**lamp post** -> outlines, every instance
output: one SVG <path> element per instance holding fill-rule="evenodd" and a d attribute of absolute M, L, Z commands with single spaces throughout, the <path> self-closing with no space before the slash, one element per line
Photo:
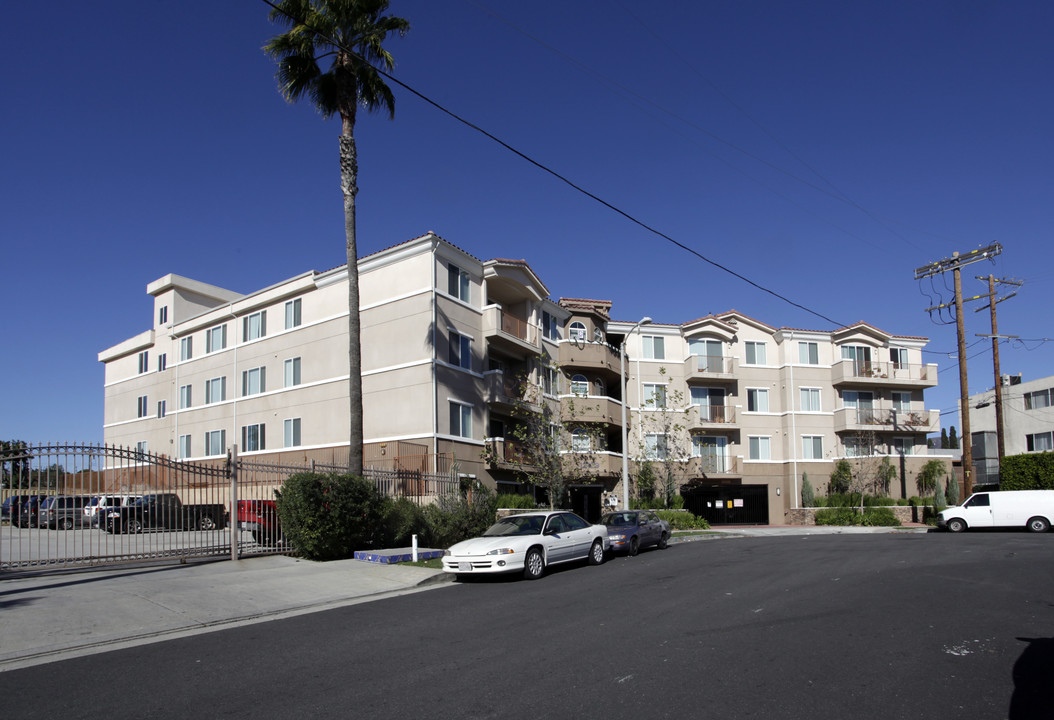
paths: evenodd
<path fill-rule="evenodd" d="M 623 495 L 622 510 L 629 510 L 629 491 L 628 442 L 627 412 L 626 408 L 628 387 L 626 376 L 626 343 L 630 335 L 640 327 L 652 322 L 652 318 L 646 316 L 639 321 L 626 333 L 620 346 L 620 381 L 622 385 L 621 431 L 622 437 L 622 491 Z"/>

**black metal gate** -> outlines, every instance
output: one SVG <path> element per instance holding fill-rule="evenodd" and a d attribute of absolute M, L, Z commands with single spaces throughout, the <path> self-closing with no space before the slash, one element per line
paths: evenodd
<path fill-rule="evenodd" d="M 713 485 L 687 488 L 682 491 L 685 501 L 685 508 L 694 514 L 707 520 L 711 526 L 728 525 L 766 525 L 770 522 L 767 498 L 767 485 Z"/>

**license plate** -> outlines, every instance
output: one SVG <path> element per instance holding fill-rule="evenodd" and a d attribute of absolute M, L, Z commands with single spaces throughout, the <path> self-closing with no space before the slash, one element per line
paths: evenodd
<path fill-rule="evenodd" d="M 472 571 L 472 564 L 469 562 L 458 562 L 458 571 L 463 572 Z"/>

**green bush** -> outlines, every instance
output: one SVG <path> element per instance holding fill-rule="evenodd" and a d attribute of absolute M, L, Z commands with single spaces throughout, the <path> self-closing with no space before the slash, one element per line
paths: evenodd
<path fill-rule="evenodd" d="M 897 526 L 901 524 L 890 507 L 886 506 L 867 507 L 862 515 L 858 509 L 850 507 L 840 507 L 818 510 L 815 516 L 816 525 L 833 526 Z"/>
<path fill-rule="evenodd" d="M 532 494 L 523 494 L 501 493 L 496 496 L 496 508 L 524 509 L 533 509 L 537 508 L 537 504 Z"/>
<path fill-rule="evenodd" d="M 889 506 L 875 506 L 867 509 L 864 514 L 862 524 L 868 526 L 896 527 L 902 524 Z"/>
<path fill-rule="evenodd" d="M 405 497 L 394 500 L 385 498 L 384 516 L 381 545 L 389 548 L 410 546 L 412 542 L 412 536 L 418 534 L 420 542 L 426 534 L 427 525 L 423 509 Z"/>
<path fill-rule="evenodd" d="M 375 548 L 382 537 L 387 503 L 372 483 L 362 478 L 345 474 L 304 472 L 291 475 L 276 494 L 276 505 L 283 532 L 290 542 L 305 558 L 313 560 L 332 560 L 352 557 L 355 551 Z"/>
<path fill-rule="evenodd" d="M 666 509 L 664 499 L 656 497 L 649 498 L 631 499 L 630 506 L 631 509 L 641 509 L 662 510 Z"/>
<path fill-rule="evenodd" d="M 803 472 L 802 477 L 801 497 L 802 501 L 802 507 L 814 507 L 816 503 L 815 492 L 808 478 L 807 473 Z"/>
<path fill-rule="evenodd" d="M 436 502 L 423 508 L 426 529 L 424 533 L 424 541 L 429 547 L 446 548 L 460 541 L 479 536 L 496 521 L 497 495 L 483 485 L 477 485 L 473 491 L 471 499 L 465 494 L 450 494 L 439 497 Z"/>
<path fill-rule="evenodd" d="M 668 522 L 672 530 L 710 529 L 710 525 L 706 520 L 695 515 L 689 512 L 672 510 L 658 510 L 656 514 L 662 519 Z"/>
<path fill-rule="evenodd" d="M 1000 490 L 1015 490 L 1054 489 L 1054 452 L 1044 452 L 1010 456 L 1004 458 L 1000 468 Z"/>

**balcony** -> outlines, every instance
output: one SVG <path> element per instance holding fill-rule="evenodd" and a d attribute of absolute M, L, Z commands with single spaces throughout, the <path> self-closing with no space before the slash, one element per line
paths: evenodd
<path fill-rule="evenodd" d="M 925 410 L 918 412 L 897 411 L 891 408 L 843 408 L 835 411 L 834 432 L 869 432 L 930 433 L 939 431 L 939 410 Z"/>
<path fill-rule="evenodd" d="M 511 411 L 520 408 L 535 412 L 540 412 L 542 407 L 529 398 L 537 397 L 541 393 L 540 389 L 524 380 L 511 376 L 507 376 L 503 371 L 488 371 L 484 376 L 484 385 L 485 401 L 507 411 Z"/>
<path fill-rule="evenodd" d="M 577 368 L 600 370 L 605 370 L 617 377 L 620 371 L 620 354 L 618 349 L 605 343 L 586 342 L 579 344 L 571 342 L 561 343 L 559 356 L 560 364 Z"/>
<path fill-rule="evenodd" d="M 483 315 L 483 333 L 485 338 L 503 351 L 515 357 L 524 358 L 542 353 L 538 329 L 528 324 L 527 321 L 503 310 L 500 306 L 491 305 L 484 308 Z"/>
<path fill-rule="evenodd" d="M 721 479 L 740 476 L 736 457 L 711 455 L 693 457 L 687 462 L 686 471 L 689 478 Z"/>
<path fill-rule="evenodd" d="M 687 410 L 685 421 L 688 431 L 723 429 L 733 429 L 736 425 L 735 407 L 730 405 L 710 406 L 693 405 Z"/>
<path fill-rule="evenodd" d="M 832 371 L 832 384 L 837 385 L 874 385 L 890 387 L 924 388 L 937 386 L 938 382 L 936 365 L 911 365 L 888 362 L 867 362 L 844 359 L 834 364 Z"/>
<path fill-rule="evenodd" d="M 562 453 L 562 462 L 566 471 L 572 476 L 604 478 L 621 477 L 622 467 L 622 454 L 604 451 L 600 452 L 580 453 L 568 452 Z"/>
<path fill-rule="evenodd" d="M 490 461 L 492 465 L 500 469 L 527 472 L 533 467 L 529 462 L 525 448 L 514 441 L 501 438 L 491 438 L 486 441 L 490 452 Z"/>
<path fill-rule="evenodd" d="M 694 381 L 711 381 L 734 382 L 736 379 L 734 374 L 735 366 L 734 358 L 725 356 L 705 355 L 690 355 L 684 363 L 684 371 L 686 380 L 690 382 Z"/>
<path fill-rule="evenodd" d="M 609 397 L 585 396 L 574 395 L 561 397 L 561 417 L 565 422 L 600 423 L 621 426 L 622 404 L 618 401 Z"/>

